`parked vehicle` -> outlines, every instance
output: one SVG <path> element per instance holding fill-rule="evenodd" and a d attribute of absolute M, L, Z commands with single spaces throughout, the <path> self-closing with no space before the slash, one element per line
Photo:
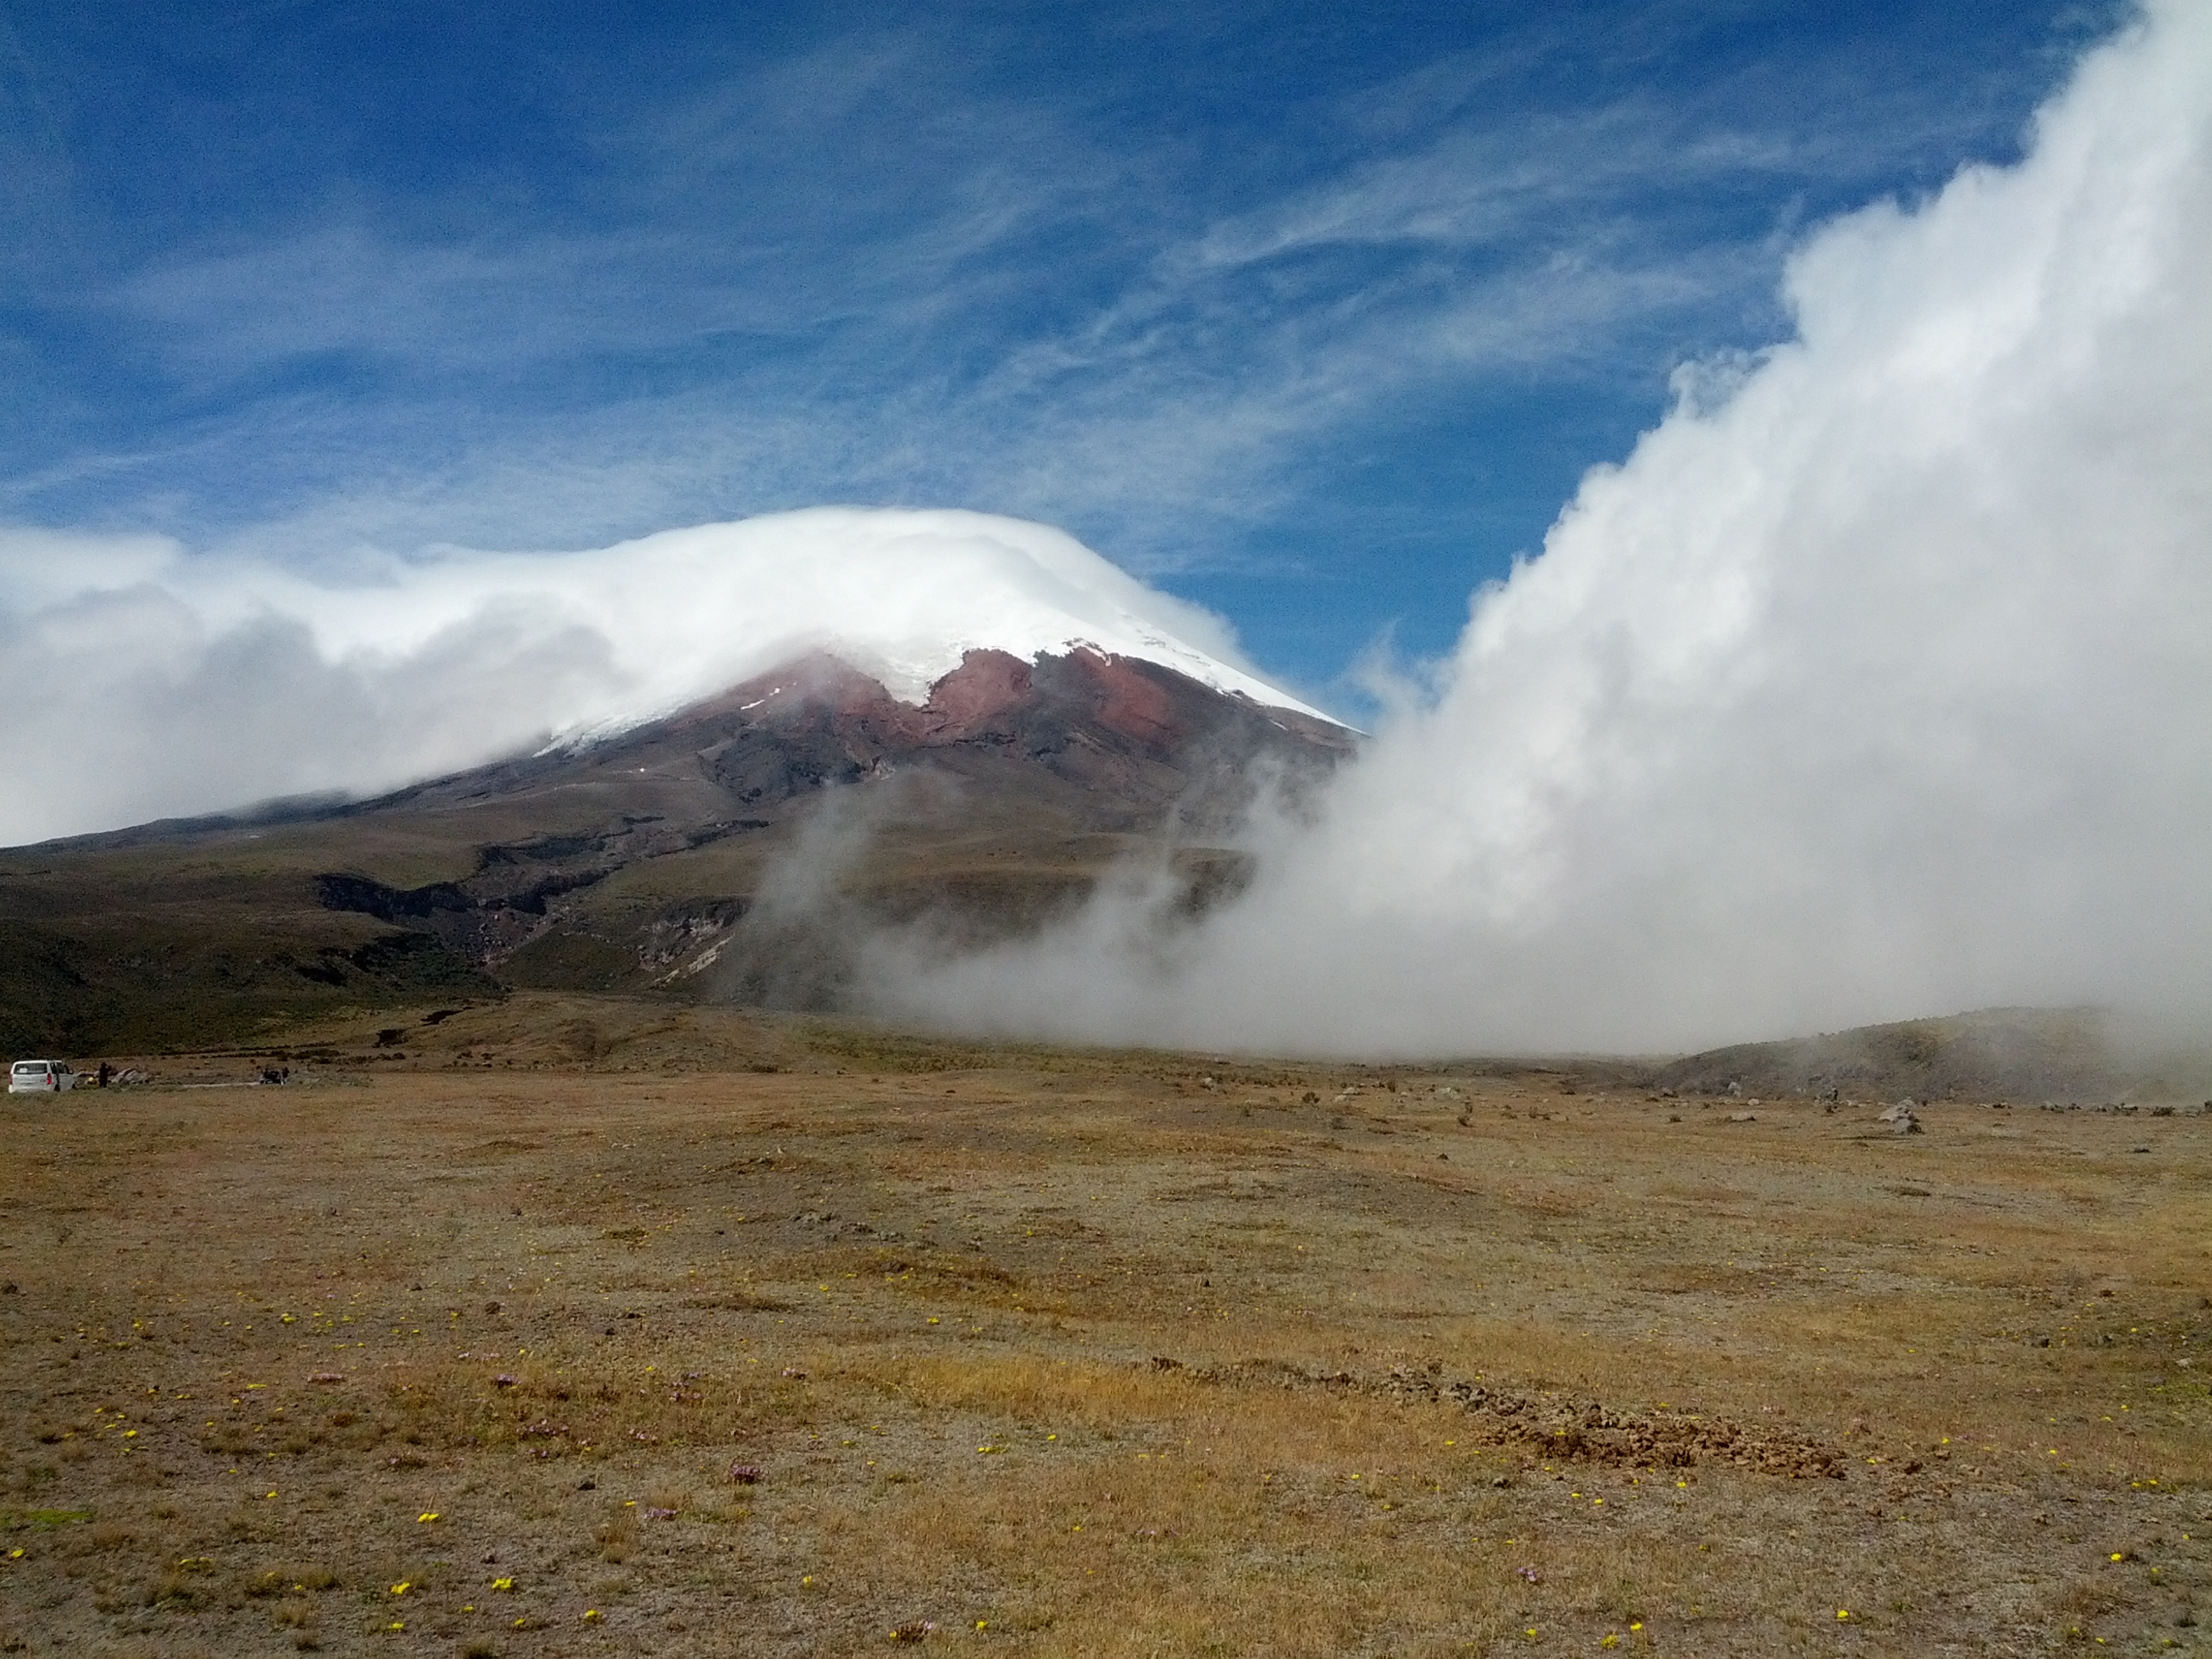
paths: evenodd
<path fill-rule="evenodd" d="M 76 1075 L 65 1061 L 37 1059 L 15 1060 L 10 1067 L 8 1089 L 9 1094 L 57 1092 L 73 1088 L 77 1079 Z"/>

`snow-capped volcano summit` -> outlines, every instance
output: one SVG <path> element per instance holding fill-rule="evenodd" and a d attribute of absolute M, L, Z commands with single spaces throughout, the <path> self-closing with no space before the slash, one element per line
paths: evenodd
<path fill-rule="evenodd" d="M 1060 531 L 974 512 L 819 508 L 661 532 L 602 550 L 516 553 L 443 548 L 406 557 L 373 553 L 313 574 L 142 538 L 10 562 L 0 534 L 0 619 L 10 623 L 11 654 L 0 672 L 12 717 L 0 737 L 0 762 L 19 774 L 61 779 L 61 787 L 21 793 L 0 811 L 0 845 L 313 792 L 369 794 L 547 744 L 564 748 L 628 731 L 807 657 L 833 656 L 914 706 L 973 651 L 996 651 L 1027 662 L 1079 649 L 1158 664 L 1222 693 L 1327 720 L 1245 663 L 1226 624 L 1206 610 L 1148 587 Z"/>
<path fill-rule="evenodd" d="M 1145 586 L 1062 532 L 1034 523 L 970 512 L 821 508 L 660 533 L 598 553 L 572 556 L 569 571 L 638 679 L 638 694 L 590 725 L 596 731 L 618 729 L 808 653 L 831 654 L 880 683 L 898 700 L 917 704 L 973 650 L 995 650 L 1025 660 L 1082 647 L 1164 665 L 1211 688 L 1320 719 L 1328 717 L 1266 681 L 1243 662 L 1227 627 L 1210 612 Z"/>

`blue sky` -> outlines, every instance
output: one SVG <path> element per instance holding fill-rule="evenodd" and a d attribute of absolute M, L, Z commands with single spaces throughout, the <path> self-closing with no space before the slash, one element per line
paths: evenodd
<path fill-rule="evenodd" d="M 2014 159 L 2028 113 L 2120 13 L 2112 4 L 1638 3 L 1345 8 L 1336 4 L 351 6 L 0 5 L 0 520 L 64 529 L 161 531 L 198 549 L 338 570 L 365 549 L 586 547 L 676 525 L 824 502 L 971 507 L 1060 525 L 1131 570 L 1230 616 L 1261 665 L 1346 704 L 1346 671 L 1383 637 L 1414 658 L 1449 646 L 1474 587 L 1534 550 L 1584 468 L 1620 458 L 1668 405 L 1671 374 L 1784 337 L 1774 284 L 1791 246 L 1823 218 L 1886 194 L 1915 200 L 1967 161 Z"/>

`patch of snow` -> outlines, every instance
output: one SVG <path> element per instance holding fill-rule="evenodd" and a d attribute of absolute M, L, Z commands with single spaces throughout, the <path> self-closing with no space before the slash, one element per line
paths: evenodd
<path fill-rule="evenodd" d="M 1146 586 L 1060 531 L 1039 525 L 973 512 L 816 509 L 665 532 L 598 552 L 525 556 L 540 592 L 589 617 L 635 684 L 620 705 L 562 723 L 556 734 L 563 743 L 589 742 L 655 717 L 800 655 L 820 651 L 877 679 L 901 700 L 916 703 L 972 649 L 997 649 L 1027 660 L 1082 647 L 1158 662 L 1224 693 L 1327 720 L 1332 718 L 1264 679 L 1243 658 L 1225 623 L 1204 609 Z M 474 555 L 436 569 L 441 580 L 408 583 L 405 599 L 490 604 L 516 556 Z M 361 620 L 357 607 L 376 597 L 354 593 L 351 627 L 399 628 L 397 615 Z"/>

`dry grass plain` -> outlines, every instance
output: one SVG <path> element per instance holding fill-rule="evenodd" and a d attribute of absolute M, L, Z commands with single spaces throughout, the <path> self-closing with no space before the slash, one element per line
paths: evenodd
<path fill-rule="evenodd" d="M 525 998 L 374 1038 L 341 1030 L 286 1089 L 213 1086 L 244 1060 L 156 1061 L 154 1086 L 8 1103 L 0 1229 L 0 1651 L 34 1654 L 828 1655 L 915 1642 L 1018 1655 L 1908 1654 L 2200 1650 L 2211 1535 L 2212 1119 L 1937 1105 L 1920 1136 L 1890 1138 L 1864 1107 L 1659 1100 L 1588 1075 L 1260 1064 L 1148 1055 L 977 1051 L 727 1016 Z"/>

